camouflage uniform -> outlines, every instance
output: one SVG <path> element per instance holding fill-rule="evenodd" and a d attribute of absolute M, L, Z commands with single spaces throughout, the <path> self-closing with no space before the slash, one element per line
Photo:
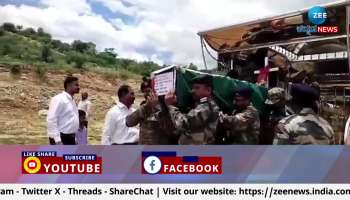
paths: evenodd
<path fill-rule="evenodd" d="M 277 125 L 280 120 L 287 116 L 291 115 L 291 113 L 288 113 L 288 109 L 287 106 L 282 106 L 276 107 L 270 110 L 269 117 L 269 121 L 272 125 L 274 127 Z M 265 102 L 266 105 L 268 105 L 272 106 L 277 104 L 281 102 L 281 101 L 285 101 L 285 94 L 284 89 L 276 87 L 271 89 L 268 92 L 268 97 Z"/>
<path fill-rule="evenodd" d="M 174 130 L 169 114 L 161 111 L 159 104 L 154 110 L 145 104 L 138 109 L 126 118 L 126 122 L 127 126 L 135 126 L 140 123 L 140 133 L 139 144 L 146 145 L 163 145 L 174 144 L 173 140 L 174 135 L 172 133 Z"/>
<path fill-rule="evenodd" d="M 275 135 L 274 144 L 295 144 L 299 145 L 312 144 L 323 144 L 323 145 L 335 143 L 334 138 L 334 133 L 332 128 L 329 123 L 319 116 L 310 108 L 303 108 L 298 114 L 294 114 L 285 118 L 280 121 L 275 130 Z"/>
<path fill-rule="evenodd" d="M 196 107 L 187 114 L 182 114 L 177 108 L 173 106 L 169 106 L 169 112 L 173 123 L 176 129 L 176 133 L 180 136 L 179 140 L 179 144 L 186 145 L 195 145 L 214 144 L 215 140 L 216 130 L 218 118 L 219 108 L 213 100 L 209 98 L 202 98 Z"/>
<path fill-rule="evenodd" d="M 319 99 L 319 91 L 314 88 L 304 84 L 294 84 L 291 86 L 291 90 L 292 102 L 297 106 L 301 108 L 300 112 L 287 117 L 281 120 L 277 126 L 275 131 L 275 135 L 274 144 L 334 144 L 335 142 L 334 137 L 334 133 L 332 128 L 326 120 L 319 116 L 313 111 L 317 109 L 315 106 L 315 102 Z"/>
<path fill-rule="evenodd" d="M 265 102 L 265 103 L 269 109 L 269 113 L 266 117 L 261 119 L 261 129 L 262 129 L 260 137 L 260 144 L 271 145 L 273 142 L 274 136 L 274 132 L 275 128 L 280 120 L 292 114 L 294 114 L 290 108 L 286 105 L 285 104 L 285 92 L 283 88 L 276 87 L 271 89 L 268 92 L 268 96 Z"/>
<path fill-rule="evenodd" d="M 229 130 L 228 132 L 228 136 L 229 140 L 231 140 L 233 144 L 258 144 L 259 140 L 260 126 L 259 112 L 251 105 L 250 104 L 247 108 L 241 111 L 234 111 L 232 116 L 227 115 L 223 115 L 221 119 L 220 120 L 225 128 Z"/>

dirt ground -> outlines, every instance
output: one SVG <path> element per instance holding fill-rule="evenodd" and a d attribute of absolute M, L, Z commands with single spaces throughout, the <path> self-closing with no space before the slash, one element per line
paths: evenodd
<path fill-rule="evenodd" d="M 0 144 L 26 144 L 43 145 L 48 144 L 46 125 L 46 115 L 50 98 L 59 93 L 63 90 L 63 81 L 68 72 L 62 71 L 48 71 L 45 80 L 39 79 L 35 73 L 29 68 L 23 68 L 20 74 L 16 75 L 12 75 L 9 69 L 0 65 Z M 143 98 L 139 88 L 141 80 L 106 80 L 104 75 L 90 72 L 73 73 L 73 75 L 79 78 L 80 84 L 81 92 L 88 92 L 91 101 L 93 105 L 93 114 L 90 120 L 89 125 L 88 140 L 89 144 L 100 144 L 104 118 L 109 108 L 113 106 L 117 89 L 120 85 L 125 83 L 131 86 L 134 90 L 136 95 L 135 106 L 139 105 Z M 81 95 L 75 95 L 76 103 Z"/>

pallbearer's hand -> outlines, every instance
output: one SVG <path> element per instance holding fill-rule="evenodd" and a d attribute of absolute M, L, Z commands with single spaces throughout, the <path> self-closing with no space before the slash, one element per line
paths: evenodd
<path fill-rule="evenodd" d="M 219 122 L 222 123 L 224 122 L 225 114 L 224 113 L 220 111 L 219 114 Z"/>
<path fill-rule="evenodd" d="M 174 91 L 172 91 L 165 95 L 165 103 L 168 107 L 170 105 L 175 105 L 176 103 L 176 95 Z"/>
<path fill-rule="evenodd" d="M 149 96 L 147 98 L 147 104 L 153 108 L 158 104 L 158 96 L 153 92 L 151 92 Z"/>
<path fill-rule="evenodd" d="M 279 30 L 281 30 L 287 27 L 287 26 L 286 22 L 282 19 L 280 20 L 274 20 L 269 24 L 273 27 L 272 28 Z"/>

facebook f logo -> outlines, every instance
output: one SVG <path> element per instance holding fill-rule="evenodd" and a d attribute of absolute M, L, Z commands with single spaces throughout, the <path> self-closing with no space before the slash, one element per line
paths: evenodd
<path fill-rule="evenodd" d="M 150 164 L 152 172 L 154 169 L 155 163 L 154 165 L 155 160 L 152 160 Z"/>
<path fill-rule="evenodd" d="M 158 157 L 154 156 L 149 156 L 144 160 L 143 165 L 144 169 L 147 173 L 152 174 L 157 174 L 161 169 L 162 165 L 161 161 Z"/>

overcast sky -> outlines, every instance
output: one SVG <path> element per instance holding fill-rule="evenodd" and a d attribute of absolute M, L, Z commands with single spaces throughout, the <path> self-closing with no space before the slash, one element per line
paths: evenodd
<path fill-rule="evenodd" d="M 202 62 L 199 37 L 197 35 L 198 31 L 214 28 L 292 11 L 334 1 L 328 0 L 0 0 L 0 22 L 11 22 L 28 27 L 43 27 L 45 31 L 51 33 L 54 39 L 58 39 L 69 43 L 77 39 L 94 42 L 99 50 L 109 47 L 115 48 L 120 57 L 131 58 L 139 61 L 146 60 L 151 60 L 160 64 L 187 64 L 191 62 L 202 67 Z"/>

